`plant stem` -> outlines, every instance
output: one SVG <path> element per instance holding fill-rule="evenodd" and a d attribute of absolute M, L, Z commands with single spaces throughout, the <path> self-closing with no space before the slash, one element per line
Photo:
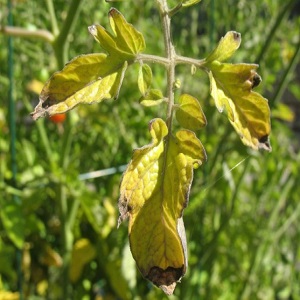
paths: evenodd
<path fill-rule="evenodd" d="M 75 24 L 78 17 L 80 5 L 82 2 L 82 0 L 73 0 L 69 7 L 69 11 L 68 12 L 62 28 L 59 34 L 55 40 L 53 44 L 53 46 L 58 63 L 58 67 L 61 69 L 68 60 L 68 46 L 69 44 L 67 39 Z"/>
<path fill-rule="evenodd" d="M 4 35 L 20 37 L 33 38 L 35 38 L 43 40 L 47 42 L 51 43 L 54 41 L 54 37 L 52 33 L 46 30 L 41 29 L 33 30 L 28 30 L 20 27 L 10 26 L 3 26 L 5 27 L 1 27 L 1 31 Z"/>
<path fill-rule="evenodd" d="M 284 17 L 291 7 L 294 4 L 295 0 L 290 0 L 282 9 L 278 14 L 276 19 L 266 39 L 264 40 L 266 41 L 260 51 L 260 52 L 257 57 L 255 62 L 258 64 L 262 61 L 268 49 L 272 42 L 274 36 L 282 21 Z"/>
<path fill-rule="evenodd" d="M 56 36 L 58 35 L 59 31 L 59 30 L 55 13 L 54 5 L 53 4 L 53 0 L 46 0 L 46 2 L 48 10 L 50 17 L 51 24 L 52 28 L 52 33 Z"/>
<path fill-rule="evenodd" d="M 160 13 L 162 22 L 164 41 L 166 56 L 169 62 L 167 69 L 167 84 L 168 88 L 167 93 L 168 102 L 167 115 L 166 123 L 169 131 L 169 135 L 171 134 L 172 118 L 173 114 L 174 98 L 174 93 L 175 71 L 175 58 L 176 56 L 173 44 L 172 43 L 171 35 L 170 16 L 168 15 L 169 9 L 166 0 L 159 1 Z"/>

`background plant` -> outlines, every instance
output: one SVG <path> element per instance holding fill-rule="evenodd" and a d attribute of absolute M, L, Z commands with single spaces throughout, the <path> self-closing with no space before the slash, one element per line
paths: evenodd
<path fill-rule="evenodd" d="M 298 294 L 296 282 L 299 274 L 296 268 L 299 255 L 297 246 L 294 242 L 299 234 L 297 230 L 297 196 L 299 192 L 296 183 L 297 166 L 299 159 L 295 136 L 278 118 L 273 120 L 273 132 L 277 139 L 272 139 L 273 152 L 271 156 L 258 156 L 246 151 L 230 128 L 225 128 L 225 119 L 206 106 L 206 115 L 210 121 L 205 132 L 200 133 L 200 138 L 211 158 L 204 167 L 205 173 L 203 177 L 197 172 L 189 206 L 185 213 L 186 228 L 190 228 L 188 234 L 190 257 L 188 274 L 175 293 L 175 297 L 221 297 L 231 299 L 243 294 L 244 299 L 251 296 L 265 298 L 276 294 L 282 298 Z M 143 120 L 151 119 L 156 109 L 141 110 L 132 98 L 139 99 L 139 92 L 129 83 L 130 89 L 121 91 L 120 99 L 128 99 L 130 106 L 122 100 L 117 107 L 111 103 L 101 104 L 101 113 L 96 106 L 80 108 L 67 121 L 75 124 L 72 151 L 68 157 L 70 178 L 68 192 L 87 193 L 95 204 L 90 210 L 105 213 L 109 210 L 103 196 L 112 204 L 114 214 L 111 220 L 116 220 L 115 202 L 118 197 L 119 176 L 90 180 L 92 190 L 77 181 L 76 173 L 125 164 L 130 158 L 132 149 L 149 142 L 144 133 L 148 128 Z M 37 41 L 15 38 L 15 56 L 19 58 L 15 68 L 16 92 L 18 107 L 17 122 L 27 126 L 17 126 L 18 164 L 19 178 L 25 179 L 25 173 L 32 175 L 37 161 L 42 162 L 43 173 L 37 173 L 32 181 L 24 181 L 17 190 L 11 190 L 9 165 L 7 125 L 6 118 L 8 108 L 2 107 L 2 132 L 1 153 L 2 199 L 8 201 L 12 191 L 27 200 L 26 204 L 37 205 L 32 209 L 45 226 L 47 242 L 56 250 L 63 253 L 58 236 L 46 220 L 58 215 L 50 201 L 58 201 L 54 180 L 59 177 L 49 169 L 49 163 L 44 160 L 44 148 L 40 134 L 27 118 L 29 110 L 22 105 L 27 98 L 30 102 L 35 96 L 26 91 L 26 86 L 35 75 L 40 78 L 39 68 L 50 65 L 49 74 L 58 69 L 52 57 L 43 53 L 51 53 L 50 48 Z M 239 10 L 227 10 L 222 6 L 215 6 L 213 13 L 209 8 L 210 4 L 204 2 L 196 9 L 186 9 L 187 17 L 174 15 L 175 29 L 173 35 L 176 47 L 181 47 L 181 54 L 195 57 L 200 53 L 208 53 L 225 31 L 235 29 L 242 33 L 245 42 L 233 60 L 254 61 L 264 43 L 266 23 L 265 18 L 249 18 L 245 16 L 273 16 L 274 21 L 280 10 L 279 3 L 239 3 Z M 92 216 L 87 214 L 80 208 L 73 231 L 77 241 L 81 237 L 88 238 L 97 249 L 97 257 L 84 267 L 80 280 L 72 285 L 78 298 L 91 291 L 91 285 L 100 286 L 103 292 L 129 296 L 146 295 L 149 299 L 159 292 L 138 282 L 140 277 L 130 276 L 122 287 L 116 284 L 115 276 L 119 276 L 121 252 L 126 239 L 126 230 L 107 230 L 105 241 L 97 243 L 100 236 L 94 233 L 89 224 L 93 226 L 107 224 L 104 219 L 88 223 Z M 287 20 L 288 12 L 279 27 L 261 63 L 261 72 L 271 103 L 276 89 L 275 80 L 279 82 L 289 66 L 297 47 L 299 22 L 296 16 Z M 143 30 L 143 26 L 152 25 L 157 16 L 150 11 L 150 4 L 145 3 L 142 13 L 140 4 L 119 3 L 118 8 L 122 11 L 130 11 L 126 18 L 144 32 L 149 52 L 163 53 L 161 46 L 158 42 L 160 29 Z M 98 10 L 95 3 L 82 7 L 80 22 L 75 26 L 76 37 L 70 49 L 70 57 L 86 52 L 95 52 L 95 42 L 87 38 L 86 27 L 100 19 L 106 20 L 106 12 L 102 19 L 99 14 L 109 9 Z M 4 288 L 14 290 L 15 274 L 12 267 L 14 259 L 14 248 L 6 238 L 7 233 L 2 231 L 2 251 L 9 265 L 1 271 Z M 30 6 L 20 3 L 15 8 L 18 25 L 25 27 L 28 20 L 49 28 L 43 14 L 43 7 L 30 11 Z M 53 157 L 57 160 L 61 152 L 56 126 L 46 122 Z M 55 280 L 58 269 L 52 265 L 46 268 L 46 281 L 50 285 L 49 296 L 59 293 Z M 205 99 L 208 95 L 207 84 L 189 87 L 190 78 L 189 71 L 183 68 L 185 76 L 180 78 L 185 90 L 201 89 Z M 2 46 L 1 89 L 5 96 L 8 87 L 5 75 L 6 58 L 6 48 Z M 215 20 L 214 41 L 193 38 L 194 33 L 206 31 L 214 25 L 211 19 Z M 163 71 L 158 66 L 153 72 L 159 87 L 163 81 Z M 297 82 L 295 78 L 287 87 L 297 96 Z M 114 117 L 120 121 L 117 128 L 107 116 L 108 111 L 113 112 Z M 284 111 L 277 103 L 274 110 L 280 118 L 284 118 Z M 40 193 L 41 183 L 46 183 L 48 196 Z M 55 2 L 56 11 L 64 11 L 63 3 Z M 102 254 L 109 253 L 109 260 L 101 261 Z M 246 158 L 232 173 L 227 171 Z M 33 157 L 33 163 L 29 164 L 26 154 Z M 194 21 L 188 29 L 184 24 L 190 24 L 190 15 Z M 151 44 L 152 36 L 156 33 L 158 38 Z M 276 241 L 270 233 L 278 232 Z M 122 261 L 128 261 L 129 256 L 125 254 Z M 196 22 L 200 15 L 205 22 Z M 89 135 L 84 134 L 87 128 L 91 128 Z M 91 11 L 96 15 L 91 23 Z M 99 210 L 95 208 L 99 204 L 105 208 Z M 255 33 L 247 29 L 255 26 Z M 191 47 L 183 47 L 188 40 Z M 34 243 L 35 250 L 42 248 Z M 126 268 L 132 270 L 135 275 L 134 267 Z M 198 72 L 195 77 L 203 77 Z M 116 156 L 111 156 L 112 148 Z M 83 17 L 85 12 L 89 19 Z M 214 134 L 218 128 L 219 135 Z M 32 64 L 28 65 L 29 57 Z"/>

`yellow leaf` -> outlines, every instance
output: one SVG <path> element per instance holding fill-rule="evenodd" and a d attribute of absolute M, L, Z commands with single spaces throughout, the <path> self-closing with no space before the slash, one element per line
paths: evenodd
<path fill-rule="evenodd" d="M 207 123 L 206 118 L 197 99 L 187 94 L 184 94 L 180 96 L 179 101 L 180 105 L 179 107 L 176 111 L 176 118 L 180 125 L 185 128 L 187 129 L 194 130 L 198 130 L 204 127 Z"/>
<path fill-rule="evenodd" d="M 47 114 L 49 116 L 70 110 L 80 103 L 92 104 L 90 103 L 100 102 L 105 99 L 113 98 L 117 98 L 127 66 L 126 60 L 121 66 L 108 61 L 106 54 L 89 54 L 80 56 L 74 59 L 65 66 L 62 71 L 54 73 L 45 85 L 40 95 L 40 101 L 32 115 L 35 120 Z"/>
<path fill-rule="evenodd" d="M 140 66 L 138 77 L 138 86 L 141 93 L 144 97 L 147 92 L 148 91 L 152 81 L 152 71 L 148 64 L 144 64 Z"/>
<path fill-rule="evenodd" d="M 241 37 L 240 33 L 234 31 L 230 31 L 222 38 L 216 48 L 210 53 L 206 59 L 206 62 L 211 62 L 216 60 L 221 62 L 222 61 L 226 60 L 232 56 L 235 51 L 239 48 L 241 41 Z"/>
<path fill-rule="evenodd" d="M 145 49 L 145 42 L 142 34 L 135 29 L 132 24 L 128 23 L 120 12 L 114 8 L 112 8 L 109 13 L 110 24 L 114 34 L 115 35 L 111 34 L 100 25 L 93 25 L 89 27 L 89 31 L 100 44 L 103 49 L 105 50 L 116 59 L 126 60 L 132 58 L 137 54 Z"/>
<path fill-rule="evenodd" d="M 199 166 L 206 158 L 205 149 L 192 131 L 184 130 L 177 132 L 176 137 L 169 135 L 167 127 L 162 119 L 153 119 L 150 124 L 150 133 L 152 137 L 152 143 L 144 147 L 136 149 L 124 175 L 121 185 L 121 193 L 119 203 L 120 214 L 119 223 L 129 216 L 129 237 L 132 254 L 143 276 L 149 279 L 156 285 L 163 289 L 166 294 L 172 294 L 178 281 L 185 274 L 187 266 L 186 239 L 182 218 L 183 210 L 187 205 L 191 183 L 193 178 L 193 168 Z"/>
<path fill-rule="evenodd" d="M 69 273 L 70 279 L 72 282 L 76 282 L 80 277 L 83 269 L 85 265 L 93 259 L 96 255 L 96 251 L 95 247 L 91 244 L 89 240 L 87 239 L 82 238 L 75 243 L 73 248 L 71 264 Z"/>
<path fill-rule="evenodd" d="M 226 108 L 229 120 L 241 138 L 242 142 L 246 145 L 256 149 L 263 149 L 271 151 L 271 147 L 269 141 L 269 136 L 271 128 L 270 123 L 270 112 L 267 100 L 251 89 L 260 83 L 261 78 L 256 74 L 257 65 L 249 64 L 229 64 L 214 62 L 209 65 L 210 69 L 209 73 L 211 85 L 211 94 L 220 113 Z"/>

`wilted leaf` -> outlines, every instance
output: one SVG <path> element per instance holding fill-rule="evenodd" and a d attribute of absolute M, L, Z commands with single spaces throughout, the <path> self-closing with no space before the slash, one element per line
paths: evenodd
<path fill-rule="evenodd" d="M 149 88 L 151 84 L 152 80 L 152 71 L 148 64 L 144 64 L 140 66 L 138 77 L 138 86 L 140 91 L 142 95 L 145 95 Z"/>
<path fill-rule="evenodd" d="M 256 86 L 260 81 L 260 77 L 256 74 L 257 65 L 249 64 L 226 64 L 215 61 L 209 65 L 210 71 L 209 73 L 211 85 L 211 94 L 220 113 L 226 108 L 229 120 L 241 138 L 244 144 L 255 149 L 262 148 L 269 151 L 271 150 L 268 137 L 270 133 L 270 112 L 267 99 L 263 98 L 260 94 L 252 91 L 252 88 Z"/>
<path fill-rule="evenodd" d="M 80 103 L 90 104 L 96 102 L 100 102 L 105 99 L 114 98 L 118 96 L 119 90 L 123 80 L 124 74 L 127 68 L 127 61 L 123 62 L 123 66 L 107 60 L 106 54 L 89 54 L 80 56 L 72 60 L 64 67 L 62 71 L 54 73 L 45 85 L 40 95 L 40 101 L 32 115 L 35 120 L 47 114 L 52 115 L 65 112 L 73 108 Z"/>
<path fill-rule="evenodd" d="M 178 109 L 176 111 L 176 118 L 180 125 L 185 128 L 187 129 L 194 130 L 198 130 L 205 126 L 206 126 L 207 123 L 206 118 L 197 99 L 187 94 L 184 94 L 180 96 L 179 101 L 180 105 Z"/>
<path fill-rule="evenodd" d="M 126 60 L 129 58 L 133 58 L 137 54 L 145 49 L 145 42 L 142 34 L 135 29 L 132 24 L 128 23 L 120 12 L 114 8 L 112 8 L 109 13 L 109 18 L 111 27 L 113 31 L 114 35 L 110 34 L 106 29 L 99 25 L 93 25 L 89 27 L 89 31 L 100 44 L 103 49 L 105 50 L 116 59 Z"/>
<path fill-rule="evenodd" d="M 145 106 L 147 107 L 154 106 L 158 105 L 165 101 L 165 99 L 161 91 L 157 89 L 151 89 L 140 99 L 140 103 Z"/>
<path fill-rule="evenodd" d="M 172 294 L 178 281 L 185 274 L 187 266 L 187 258 L 185 232 L 182 218 L 183 210 L 187 205 L 191 183 L 193 178 L 193 168 L 199 167 L 206 158 L 205 150 L 193 132 L 185 130 L 178 131 L 175 137 L 168 135 L 167 125 L 160 119 L 155 119 L 150 124 L 150 133 L 152 137 L 152 143 L 144 147 L 135 150 L 133 157 L 124 174 L 121 186 L 121 193 L 119 203 L 120 214 L 119 223 L 129 216 L 129 237 L 132 254 L 142 274 L 156 285 L 163 289 L 166 294 Z"/>
<path fill-rule="evenodd" d="M 241 41 L 241 37 L 240 33 L 234 31 L 230 31 L 221 39 L 217 47 L 210 53 L 206 59 L 206 62 L 212 62 L 216 60 L 220 62 L 226 60 L 232 56 L 235 51 L 239 48 Z"/>
<path fill-rule="evenodd" d="M 73 249 L 71 264 L 69 274 L 70 279 L 72 282 L 76 282 L 80 277 L 82 273 L 82 271 L 85 265 L 95 258 L 96 254 L 96 250 L 94 246 L 92 245 L 88 239 L 83 238 L 75 242 Z"/>

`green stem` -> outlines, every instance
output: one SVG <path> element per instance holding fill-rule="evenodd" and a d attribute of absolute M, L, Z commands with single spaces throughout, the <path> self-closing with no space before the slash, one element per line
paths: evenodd
<path fill-rule="evenodd" d="M 167 93 L 168 102 L 167 113 L 167 119 L 166 121 L 169 132 L 169 136 L 171 134 L 172 118 L 173 114 L 174 98 L 174 93 L 175 71 L 175 58 L 176 56 L 174 48 L 171 37 L 171 25 L 170 27 L 171 20 L 168 14 L 169 10 L 166 0 L 159 1 L 160 13 L 162 22 L 163 30 L 164 41 L 166 56 L 169 62 L 167 69 L 167 84 L 168 88 Z"/>
<path fill-rule="evenodd" d="M 28 30 L 20 27 L 10 26 L 3 26 L 5 27 L 1 27 L 1 31 L 4 35 L 29 38 L 34 38 L 38 39 L 51 43 L 54 41 L 54 37 L 52 33 L 46 30 L 41 29 L 33 30 Z"/>
<path fill-rule="evenodd" d="M 300 39 L 299 39 L 294 55 L 290 62 L 290 63 L 282 77 L 274 94 L 272 105 L 273 105 L 281 99 L 284 92 L 285 91 L 290 79 L 290 74 L 292 74 L 296 67 L 300 58 Z"/>
<path fill-rule="evenodd" d="M 54 5 L 53 4 L 53 0 L 46 0 L 46 2 L 48 10 L 50 17 L 51 24 L 52 28 L 52 33 L 56 36 L 58 35 L 59 31 L 59 30 L 55 13 Z"/>
<path fill-rule="evenodd" d="M 292 6 L 294 4 L 295 0 L 290 0 L 282 9 L 277 16 L 277 17 L 266 39 L 264 40 L 266 41 L 260 51 L 256 59 L 256 63 L 259 64 L 263 59 L 267 51 L 271 44 L 276 32 L 280 25 L 284 17 L 289 10 Z"/>
<path fill-rule="evenodd" d="M 64 64 L 68 61 L 68 47 L 69 43 L 67 39 L 68 39 L 68 36 L 73 29 L 74 26 L 78 17 L 79 13 L 80 4 L 82 3 L 82 0 L 73 0 L 69 7 L 69 8 L 66 19 L 65 20 L 62 28 L 59 34 L 55 40 L 53 44 L 53 46 L 58 63 L 58 68 L 63 68 Z"/>

